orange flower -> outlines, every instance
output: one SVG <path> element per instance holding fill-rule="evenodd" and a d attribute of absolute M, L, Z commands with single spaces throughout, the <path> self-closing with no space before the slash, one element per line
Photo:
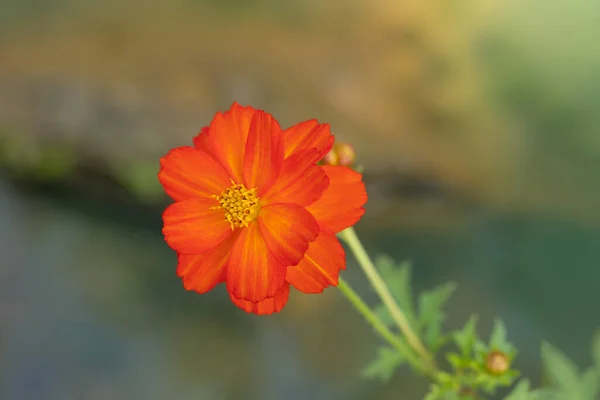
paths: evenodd
<path fill-rule="evenodd" d="M 247 312 L 266 314 L 280 311 L 287 302 L 291 286 L 304 293 L 321 293 L 325 287 L 338 284 L 339 271 L 345 268 L 345 253 L 334 234 L 355 224 L 363 214 L 367 197 L 361 174 L 345 167 L 316 165 L 332 147 L 333 140 L 329 124 L 320 124 L 315 120 L 304 121 L 283 131 L 272 116 L 266 112 L 234 103 L 229 111 L 217 113 L 209 126 L 194 138 L 194 147 L 177 147 L 162 158 L 158 176 L 166 192 L 176 202 L 165 209 L 163 234 L 168 245 L 178 253 L 177 275 L 182 277 L 185 289 L 205 293 L 213 289 L 218 283 L 225 282 L 232 301 Z"/>

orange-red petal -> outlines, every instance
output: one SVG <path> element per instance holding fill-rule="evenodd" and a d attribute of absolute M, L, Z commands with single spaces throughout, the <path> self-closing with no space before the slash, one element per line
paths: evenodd
<path fill-rule="evenodd" d="M 232 301 L 235 305 L 247 312 L 262 315 L 266 315 L 281 311 L 289 299 L 290 287 L 288 283 L 284 283 L 274 296 L 255 303 L 247 300 L 237 298 L 230 292 L 229 294 Z"/>
<path fill-rule="evenodd" d="M 223 241 L 214 248 L 204 253 L 191 255 L 178 254 L 178 258 L 177 275 L 182 277 L 184 287 L 188 290 L 193 290 L 200 293 L 205 293 L 213 289 L 217 284 L 225 281 L 226 277 L 226 267 L 232 247 L 237 237 L 236 233 Z"/>
<path fill-rule="evenodd" d="M 208 142 L 208 137 L 209 127 L 203 127 L 200 133 L 193 138 L 193 143 L 196 148 L 207 152 L 210 153 L 210 148 Z"/>
<path fill-rule="evenodd" d="M 281 263 L 286 266 L 296 265 L 302 258 L 308 247 L 310 242 L 314 241 L 319 232 L 319 226 L 313 215 L 300 205 L 288 203 L 280 203 L 264 206 L 261 210 L 257 220 L 266 246 L 275 258 Z"/>
<path fill-rule="evenodd" d="M 193 141 L 197 146 L 205 147 L 213 156 L 217 160 L 226 168 L 230 175 L 237 183 L 241 183 L 243 178 L 243 173 L 244 151 L 251 121 L 257 110 L 251 107 L 243 107 L 237 103 L 233 103 L 230 109 L 224 113 L 218 112 L 214 117 L 209 127 L 208 132 L 204 130 L 200 133 L 198 139 Z"/>
<path fill-rule="evenodd" d="M 307 208 L 315 217 L 320 223 L 326 226 L 335 233 L 354 225 L 364 213 L 364 205 L 367 201 L 367 195 L 361 174 L 347 167 L 337 166 L 322 166 L 330 180 L 329 185 L 327 189 L 321 198 Z"/>
<path fill-rule="evenodd" d="M 217 195 L 230 185 L 230 179 L 228 174 L 220 163 L 215 160 L 207 153 L 192 147 L 185 146 L 173 149 L 163 157 L 160 161 L 161 168 L 158 174 L 159 180 L 163 186 L 167 194 L 176 201 L 197 197 L 208 197 L 212 195 Z"/>
<path fill-rule="evenodd" d="M 326 155 L 331 149 L 334 141 L 334 137 L 331 133 L 329 124 L 319 124 L 317 120 L 313 119 L 299 123 L 283 131 L 285 146 L 285 156 L 286 158 L 299 151 L 312 148 L 316 148 L 319 152 L 320 158 Z"/>
<path fill-rule="evenodd" d="M 333 233 L 324 227 L 314 242 L 310 243 L 309 247 L 304 257 L 298 265 L 287 268 L 286 280 L 299 291 L 306 293 L 321 293 L 328 285 L 337 286 L 340 271 L 346 268 L 345 252 L 339 241 Z"/>
<path fill-rule="evenodd" d="M 251 123 L 247 139 L 244 158 L 244 182 L 247 188 L 258 188 L 258 195 L 261 196 L 275 181 L 279 175 L 283 164 L 283 143 L 281 133 L 281 129 L 277 121 L 269 114 L 259 109 L 254 115 Z"/>
<path fill-rule="evenodd" d="M 293 203 L 305 206 L 311 204 L 321 197 L 327 188 L 329 183 L 329 179 L 322 168 L 316 164 L 320 157 L 319 152 L 315 149 L 306 149 L 295 153 L 284 161 L 282 169 L 279 177 L 273 185 L 261 198 L 263 204 L 276 203 Z"/>
<path fill-rule="evenodd" d="M 243 228 L 232 249 L 227 269 L 227 289 L 234 297 L 254 302 L 261 301 L 269 297 L 273 297 L 277 291 L 285 283 L 285 266 L 275 259 L 267 247 L 257 223 L 251 223 L 248 227 Z"/>
<path fill-rule="evenodd" d="M 222 210 L 212 208 L 218 205 L 216 199 L 199 197 L 180 201 L 170 205 L 163 213 L 164 226 L 163 231 L 165 240 L 170 247 L 182 254 L 197 254 L 206 252 L 215 247 L 232 234 L 231 225 L 226 219 Z"/>

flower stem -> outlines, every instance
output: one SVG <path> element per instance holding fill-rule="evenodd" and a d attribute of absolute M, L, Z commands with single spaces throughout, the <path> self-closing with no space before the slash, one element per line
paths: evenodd
<path fill-rule="evenodd" d="M 384 339 L 401 354 L 406 358 L 409 363 L 419 370 L 423 369 L 418 358 L 414 354 L 408 345 L 392 332 L 375 314 L 370 308 L 350 286 L 340 277 L 339 280 L 338 287 L 353 305 L 382 337 Z"/>
<path fill-rule="evenodd" d="M 393 319 L 406 339 L 408 343 L 430 368 L 434 368 L 432 357 L 425 347 L 420 339 L 410 325 L 404 313 L 399 307 L 363 246 L 352 227 L 350 227 L 341 232 L 342 236 L 353 253 L 357 261 L 391 315 Z"/>

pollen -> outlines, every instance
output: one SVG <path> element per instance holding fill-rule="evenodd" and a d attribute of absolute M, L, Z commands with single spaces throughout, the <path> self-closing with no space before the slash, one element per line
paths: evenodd
<path fill-rule="evenodd" d="M 220 204 L 214 208 L 223 209 L 226 219 L 231 225 L 232 230 L 238 227 L 247 227 L 249 223 L 255 220 L 260 209 L 260 202 L 255 189 L 248 190 L 243 184 L 235 184 L 232 180 L 232 186 L 226 189 L 218 196 L 214 196 Z"/>

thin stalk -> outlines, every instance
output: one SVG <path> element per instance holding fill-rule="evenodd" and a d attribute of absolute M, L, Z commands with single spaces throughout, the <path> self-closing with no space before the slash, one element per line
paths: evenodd
<path fill-rule="evenodd" d="M 350 302 L 380 335 L 385 340 L 401 354 L 406 358 L 409 363 L 419 370 L 424 370 L 424 368 L 409 346 L 397 336 L 381 321 L 371 309 L 349 285 L 340 277 L 338 287 Z"/>
<path fill-rule="evenodd" d="M 432 357 L 425 347 L 420 339 L 411 326 L 403 311 L 401 310 L 363 246 L 352 227 L 350 227 L 341 232 L 343 238 L 353 253 L 358 263 L 387 308 L 392 318 L 395 322 L 408 343 L 423 360 L 432 368 L 434 366 Z"/>

